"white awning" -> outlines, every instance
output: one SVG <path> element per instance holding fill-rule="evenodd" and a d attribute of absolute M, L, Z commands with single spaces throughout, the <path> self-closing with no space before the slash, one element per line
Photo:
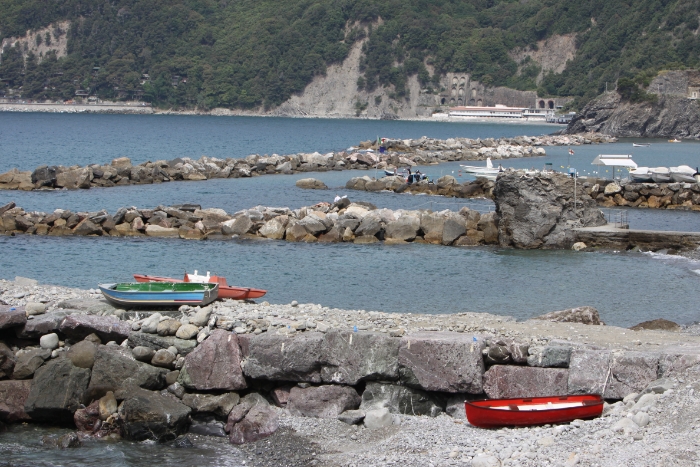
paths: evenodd
<path fill-rule="evenodd" d="M 637 168 L 637 164 L 631 159 L 632 155 L 598 155 L 591 164 L 594 165 L 613 166 L 620 167 L 624 167 Z"/>

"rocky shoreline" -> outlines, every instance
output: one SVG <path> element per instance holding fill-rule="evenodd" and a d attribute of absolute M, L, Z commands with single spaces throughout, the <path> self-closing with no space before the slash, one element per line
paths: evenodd
<path fill-rule="evenodd" d="M 233 444 L 250 443 L 253 451 L 270 445 L 293 451 L 286 441 L 292 435 L 316 447 L 295 465 L 452 465 L 495 466 L 586 465 L 624 465 L 627 459 L 636 459 L 635 465 L 656 465 L 661 460 L 697 459 L 688 451 L 695 442 L 692 413 L 700 404 L 693 392 L 699 388 L 700 338 L 668 322 L 644 324 L 634 330 L 602 325 L 595 309 L 584 307 L 554 313 L 520 323 L 508 317 L 471 313 L 448 315 L 401 314 L 362 310 L 340 310 L 313 304 L 275 304 L 226 301 L 204 308 L 183 307 L 174 311 L 118 310 L 106 303 L 95 291 L 40 285 L 27 278 L 0 282 L 0 353 L 0 420 L 6 423 L 39 421 L 76 427 L 76 432 L 54 441 L 57 447 L 74 447 L 95 438 L 176 440 L 183 444 L 185 433 L 227 437 Z M 593 391 L 609 399 L 602 419 L 528 429 L 479 430 L 465 423 L 463 400 L 478 397 L 516 397 Z M 277 465 L 272 453 L 251 457 L 249 465 Z M 670 413 L 682 407 L 687 416 Z"/>
<path fill-rule="evenodd" d="M 543 146 L 577 145 L 610 142 L 616 139 L 597 134 L 593 135 L 554 136 L 476 139 L 456 138 L 441 140 L 426 138 L 404 140 L 386 139 L 382 143 L 387 152 L 376 153 L 368 149 L 380 151 L 375 141 L 364 142 L 352 150 L 321 154 L 317 152 L 288 155 L 250 155 L 242 159 L 229 158 L 225 160 L 203 156 L 199 159 L 181 158 L 142 163 L 134 166 L 128 157 L 117 158 L 107 165 L 91 164 L 85 167 L 41 166 L 32 171 L 22 171 L 14 169 L 0 175 L 0 189 L 31 191 L 35 190 L 86 189 L 93 187 L 110 187 L 127 185 L 160 183 L 174 181 L 199 181 L 215 178 L 235 178 L 274 174 L 291 174 L 303 172 L 321 172 L 331 170 L 350 170 L 436 164 L 449 161 L 469 160 L 502 159 L 546 155 Z"/>

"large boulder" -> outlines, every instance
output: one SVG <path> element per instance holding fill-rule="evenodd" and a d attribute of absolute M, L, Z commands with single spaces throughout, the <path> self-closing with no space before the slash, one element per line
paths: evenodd
<path fill-rule="evenodd" d="M 250 442 L 254 442 L 272 435 L 279 427 L 278 417 L 274 410 L 269 406 L 258 404 L 249 409 L 245 414 L 243 418 L 234 423 L 231 423 L 230 434 L 229 439 L 231 443 L 239 445 Z"/>
<path fill-rule="evenodd" d="M 583 306 L 560 311 L 551 312 L 530 319 L 539 320 L 543 320 L 557 322 L 573 322 L 591 325 L 600 325 L 601 323 L 598 310 L 596 308 L 589 306 Z"/>
<path fill-rule="evenodd" d="M 187 356 L 179 377 L 180 383 L 185 387 L 198 390 L 234 390 L 245 389 L 247 385 L 241 367 L 241 354 L 237 334 L 216 328 L 206 340 Z"/>
<path fill-rule="evenodd" d="M 197 413 L 210 413 L 223 418 L 227 417 L 233 407 L 237 405 L 240 399 L 237 393 L 233 392 L 219 395 L 207 394 L 185 394 L 182 398 L 182 402 L 191 408 Z"/>
<path fill-rule="evenodd" d="M 397 239 L 407 241 L 413 241 L 417 235 L 421 225 L 421 221 L 419 217 L 415 215 L 403 215 L 398 220 L 388 223 L 385 228 L 385 237 L 388 238 Z"/>
<path fill-rule="evenodd" d="M 0 305 L 0 330 L 6 329 L 14 327 L 23 326 L 27 321 L 27 316 L 24 307 L 17 307 L 2 305 Z"/>
<path fill-rule="evenodd" d="M 265 333 L 258 335 L 245 334 L 238 337 L 245 365 L 243 371 L 247 377 L 274 381 L 286 381 L 322 383 L 321 373 L 324 351 L 324 334 L 319 332 L 305 332 L 305 333 L 293 336 L 288 336 Z"/>
<path fill-rule="evenodd" d="M 32 381 L 30 391 L 25 404 L 25 410 L 28 416 L 37 421 L 42 421 L 64 423 L 72 422 L 74 413 L 84 402 L 86 392 L 90 378 L 90 370 L 76 367 L 67 358 L 59 358 L 49 362 L 37 370 Z"/>
<path fill-rule="evenodd" d="M 437 391 L 453 393 L 468 393 L 477 394 L 483 392 L 482 379 L 484 368 L 482 353 L 484 345 L 482 339 L 474 340 L 469 336 L 461 333 L 439 332 L 418 332 L 402 338 L 398 356 L 399 370 L 401 381 L 406 385 L 431 391 Z"/>
<path fill-rule="evenodd" d="M 567 394 L 569 369 L 524 367 L 505 365 L 493 365 L 484 375 L 484 391 L 489 398 L 515 398 L 563 395 Z"/>
<path fill-rule="evenodd" d="M 80 188 L 85 189 L 90 188 L 90 182 L 92 181 L 93 177 L 92 169 L 88 167 L 83 168 L 71 169 L 56 173 L 56 178 L 55 185 L 60 188 L 72 189 L 76 189 Z"/>
<path fill-rule="evenodd" d="M 156 390 L 162 389 L 165 385 L 165 377 L 167 370 L 163 368 L 158 368 L 136 360 L 128 349 L 117 348 L 110 346 L 99 346 L 96 350 L 89 387 L 90 393 L 95 394 L 110 391 L 116 392 L 120 390 L 127 390 L 132 387 L 140 387 L 145 389 Z"/>
<path fill-rule="evenodd" d="M 0 381 L 0 421 L 11 423 L 30 420 L 29 416 L 25 411 L 24 407 L 30 391 L 32 381 L 27 380 L 23 381 Z"/>
<path fill-rule="evenodd" d="M 12 375 L 16 361 L 16 358 L 14 353 L 7 345 L 0 341 L 0 379 L 4 379 L 9 377 Z"/>
<path fill-rule="evenodd" d="M 443 407 L 439 400 L 427 392 L 399 385 L 371 382 L 367 384 L 362 396 L 361 410 L 368 411 L 384 408 L 388 409 L 390 413 L 397 414 L 422 415 L 427 415 L 433 417 L 438 415 L 443 412 Z"/>
<path fill-rule="evenodd" d="M 39 348 L 24 351 L 16 356 L 16 360 L 14 364 L 14 370 L 12 376 L 13 379 L 30 379 L 37 369 L 41 367 L 44 363 L 51 355 L 51 350 Z"/>
<path fill-rule="evenodd" d="M 189 425 L 190 408 L 171 397 L 164 396 L 156 392 L 137 390 L 126 399 L 120 407 L 119 413 L 123 421 L 124 432 L 127 438 L 136 441 L 148 440 L 163 441 L 170 441 L 185 433 Z"/>
<path fill-rule="evenodd" d="M 360 406 L 361 398 L 353 387 L 334 385 L 323 385 L 321 386 L 312 386 L 305 388 L 298 387 L 293 387 L 290 392 L 287 408 L 292 415 L 319 418 L 337 418 L 338 415 L 346 410 L 352 410 L 356 409 Z"/>
<path fill-rule="evenodd" d="M 129 337 L 131 331 L 131 327 L 127 322 L 119 320 L 116 316 L 99 316 L 79 314 L 74 314 L 66 317 L 61 323 L 58 330 L 65 335 L 75 340 L 82 340 L 89 335 L 93 333 L 97 334 L 103 342 L 115 341 L 120 342 Z"/>
<path fill-rule="evenodd" d="M 286 224 L 287 223 L 277 218 L 273 218 L 266 222 L 259 230 L 260 235 L 267 238 L 279 240 L 283 239 L 285 234 Z"/>
<path fill-rule="evenodd" d="M 466 233 L 466 219 L 457 213 L 449 212 L 446 217 L 443 226 L 443 234 L 441 243 L 444 245 L 450 245 L 458 238 Z"/>
<path fill-rule="evenodd" d="M 611 352 L 607 350 L 598 350 L 574 349 L 571 353 L 569 365 L 568 392 L 571 394 L 596 394 L 603 395 L 608 385 L 610 373 L 610 360 Z"/>
<path fill-rule="evenodd" d="M 16 334 L 18 338 L 33 339 L 37 339 L 44 335 L 57 332 L 59 330 L 60 324 L 67 315 L 66 311 L 56 310 L 45 314 L 36 316 L 31 319 L 27 320 L 26 324 L 20 328 L 16 328 Z"/>
<path fill-rule="evenodd" d="M 533 176 L 525 175 L 517 171 L 512 171 L 499 175 L 493 193 L 499 220 L 499 242 L 501 246 L 527 249 L 538 248 L 570 248 L 576 239 L 572 229 L 578 227 L 600 226 L 606 223 L 605 218 L 595 202 L 580 185 L 575 188 L 573 179 L 563 174 L 541 174 Z M 576 198 L 576 210 L 574 206 L 574 198 Z"/>
<path fill-rule="evenodd" d="M 626 351 L 622 352 L 613 352 L 610 356 L 609 368 L 610 376 L 604 396 L 607 399 L 621 399 L 633 392 L 640 392 L 658 378 L 659 355 L 657 354 L 633 351 Z"/>
<path fill-rule="evenodd" d="M 326 333 L 324 343 L 323 366 L 321 370 L 321 377 L 324 382 L 329 383 L 355 385 L 362 380 L 398 380 L 398 358 L 400 340 L 389 337 L 384 333 L 331 331 Z"/>
<path fill-rule="evenodd" d="M 329 189 L 322 181 L 312 178 L 307 178 L 298 180 L 295 185 L 300 188 L 305 189 Z"/>
<path fill-rule="evenodd" d="M 421 223 L 420 227 L 424 234 L 424 240 L 429 243 L 438 244 L 442 243 L 445 220 L 444 216 L 438 213 L 426 213 L 421 216 Z"/>

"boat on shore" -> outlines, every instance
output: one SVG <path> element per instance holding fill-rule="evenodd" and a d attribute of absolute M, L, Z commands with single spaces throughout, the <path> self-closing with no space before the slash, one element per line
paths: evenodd
<path fill-rule="evenodd" d="M 629 171 L 630 181 L 634 183 L 642 183 L 653 182 L 653 180 L 649 167 L 639 167 L 635 169 Z"/>
<path fill-rule="evenodd" d="M 218 297 L 219 284 L 150 282 L 146 283 L 135 282 L 137 283 L 121 283 L 101 284 L 97 285 L 107 301 L 118 307 L 144 307 L 153 306 L 160 307 L 171 306 L 178 307 L 182 305 L 203 306 L 212 302 Z"/>
<path fill-rule="evenodd" d="M 652 180 L 657 183 L 669 183 L 673 181 L 671 177 L 669 168 L 665 167 L 655 167 L 649 169 L 651 176 Z"/>
<path fill-rule="evenodd" d="M 697 170 L 690 167 L 686 165 L 682 165 L 677 167 L 670 167 L 669 172 L 671 177 L 673 181 L 681 183 L 696 183 L 695 176 Z"/>
<path fill-rule="evenodd" d="M 467 419 L 473 426 L 484 428 L 517 427 L 569 422 L 578 419 L 589 419 L 598 417 L 602 413 L 604 401 L 600 395 L 588 394 L 584 395 L 575 395 L 523 398 L 482 400 L 476 401 L 465 401 L 465 407 Z"/>
<path fill-rule="evenodd" d="M 146 275 L 142 274 L 134 274 L 134 279 L 140 283 L 154 282 L 175 283 L 213 283 L 218 284 L 219 288 L 217 299 L 221 300 L 226 299 L 243 300 L 260 298 L 266 294 L 268 290 L 235 286 L 228 285 L 225 277 L 207 274 L 206 276 L 202 275 L 198 275 L 196 269 L 194 274 L 185 273 L 183 280 L 167 277 Z"/>

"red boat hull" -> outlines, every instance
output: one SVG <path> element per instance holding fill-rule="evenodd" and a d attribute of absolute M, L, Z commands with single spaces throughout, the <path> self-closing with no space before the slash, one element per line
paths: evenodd
<path fill-rule="evenodd" d="M 597 417 L 601 415 L 604 401 L 600 395 L 570 395 L 564 396 L 539 397 L 514 399 L 496 399 L 465 402 L 466 415 L 470 424 L 483 428 L 493 428 L 515 426 L 528 426 L 569 422 L 576 419 L 588 419 Z M 547 408 L 549 405 L 556 408 Z M 560 404 L 560 408 L 555 407 Z"/>
<path fill-rule="evenodd" d="M 226 299 L 242 300 L 259 298 L 265 295 L 267 291 L 262 289 L 248 288 L 232 286 L 227 285 L 226 279 L 218 276 L 211 276 L 209 283 L 219 283 L 219 291 L 217 300 Z M 166 277 L 134 274 L 134 279 L 138 282 L 189 282 L 189 281 Z"/>

